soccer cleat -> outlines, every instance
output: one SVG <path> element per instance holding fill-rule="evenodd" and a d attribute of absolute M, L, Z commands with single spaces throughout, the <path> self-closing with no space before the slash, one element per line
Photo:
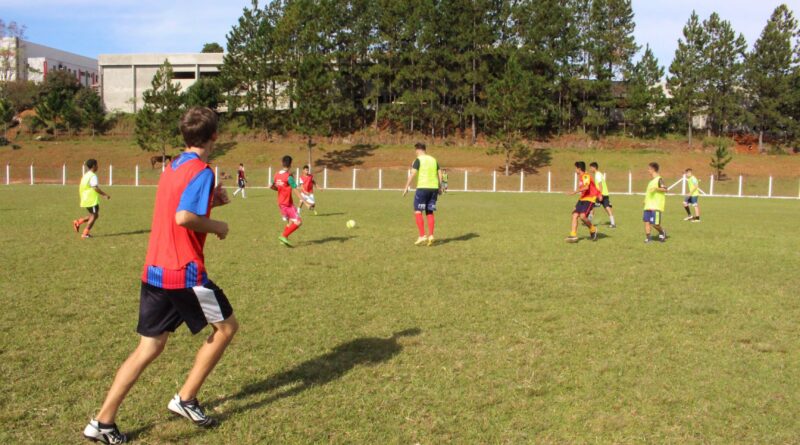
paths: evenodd
<path fill-rule="evenodd" d="M 564 239 L 568 243 L 577 243 L 579 240 L 580 239 L 576 236 L 570 236 Z"/>
<path fill-rule="evenodd" d="M 80 233 L 80 228 L 81 224 L 79 220 L 74 220 L 73 223 L 73 227 L 76 232 L 76 233 Z"/>
<path fill-rule="evenodd" d="M 172 412 L 188 419 L 192 421 L 195 425 L 206 428 L 210 428 L 216 426 L 217 424 L 216 420 L 206 415 L 203 409 L 196 399 L 189 401 L 182 401 L 179 395 L 177 393 L 170 401 L 167 408 Z"/>
<path fill-rule="evenodd" d="M 599 232 L 597 231 L 590 233 L 590 238 L 592 241 L 596 241 L 598 240 Z"/>
<path fill-rule="evenodd" d="M 427 243 L 427 237 L 425 236 L 420 236 L 415 243 L 416 246 L 420 246 Z"/>
<path fill-rule="evenodd" d="M 694 217 L 692 216 L 688 216 L 683 219 L 685 221 L 690 221 L 694 219 Z"/>
<path fill-rule="evenodd" d="M 614 229 L 618 227 L 614 224 L 609 224 L 609 228 Z"/>
<path fill-rule="evenodd" d="M 429 236 L 427 242 L 427 246 L 431 246 L 434 244 L 434 240 L 435 241 L 433 236 Z"/>
<path fill-rule="evenodd" d="M 644 241 L 646 244 L 651 242 L 651 238 L 649 237 L 650 236 L 646 237 Z"/>
<path fill-rule="evenodd" d="M 92 235 L 88 234 L 84 234 L 80 237 L 83 239 L 88 239 L 93 238 Z"/>
<path fill-rule="evenodd" d="M 278 237 L 278 240 L 286 246 L 289 247 L 293 247 L 291 243 L 288 238 L 284 237 L 285 236 L 282 236 Z"/>
<path fill-rule="evenodd" d="M 86 439 L 95 442 L 100 442 L 106 444 L 123 444 L 128 442 L 127 436 L 119 431 L 115 423 L 108 427 L 100 427 L 98 420 L 92 419 L 85 428 L 83 434 Z"/>
<path fill-rule="evenodd" d="M 661 243 L 665 242 L 667 238 L 667 234 L 666 231 L 665 231 L 660 234 L 659 234 L 658 238 Z"/>
<path fill-rule="evenodd" d="M 694 217 L 692 221 L 693 222 L 701 222 L 701 221 L 700 217 Z"/>

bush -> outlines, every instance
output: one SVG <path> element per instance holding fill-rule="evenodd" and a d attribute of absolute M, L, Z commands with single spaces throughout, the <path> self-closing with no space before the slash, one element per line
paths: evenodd
<path fill-rule="evenodd" d="M 725 147 L 726 149 L 730 148 L 734 146 L 734 140 L 728 137 L 707 137 L 703 139 L 703 144 L 702 144 L 704 148 L 713 148 L 715 149 L 721 146 Z"/>

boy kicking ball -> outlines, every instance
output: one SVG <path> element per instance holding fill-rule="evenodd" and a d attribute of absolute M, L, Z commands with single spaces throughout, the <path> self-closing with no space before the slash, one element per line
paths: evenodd
<path fill-rule="evenodd" d="M 294 177 L 291 172 L 292 156 L 283 156 L 282 163 L 283 168 L 275 175 L 271 189 L 277 191 L 278 205 L 282 218 L 289 223 L 278 240 L 288 247 L 293 247 L 288 237 L 302 225 L 302 221 L 298 213 L 298 208 L 294 206 L 292 193 L 298 187 Z"/>
<path fill-rule="evenodd" d="M 87 224 L 81 237 L 85 239 L 91 238 L 90 232 L 99 217 L 99 197 L 103 196 L 107 199 L 112 198 L 99 188 L 99 182 L 96 173 L 98 169 L 98 162 L 94 159 L 88 159 L 85 163 L 88 170 L 82 178 L 79 186 L 80 206 L 88 211 L 89 216 L 80 218 L 73 221 L 73 227 L 76 232 L 80 234 L 80 229 L 83 224 Z"/>
<path fill-rule="evenodd" d="M 578 225 L 579 220 L 590 230 L 590 239 L 595 242 L 598 238 L 597 227 L 590 221 L 589 216 L 594 208 L 597 198 L 600 193 L 596 186 L 594 181 L 590 175 L 586 173 L 586 166 L 584 161 L 579 161 L 574 164 L 579 178 L 579 188 L 574 192 L 567 192 L 568 195 L 581 194 L 572 214 L 571 230 L 570 235 L 564 240 L 569 243 L 577 243 L 579 239 L 577 235 Z"/>
<path fill-rule="evenodd" d="M 665 207 L 667 188 L 662 178 L 659 173 L 660 168 L 658 163 L 653 162 L 649 164 L 648 169 L 651 179 L 647 187 L 645 195 L 643 221 L 644 221 L 646 238 L 645 243 L 651 242 L 651 229 L 654 228 L 659 232 L 658 240 L 662 242 L 666 240 L 667 234 L 662 225 L 662 217 Z"/>
<path fill-rule="evenodd" d="M 129 438 L 118 429 L 115 420 L 119 408 L 128 393 L 144 371 L 164 350 L 170 333 L 185 323 L 194 335 L 210 323 L 213 329 L 198 351 L 194 364 L 180 390 L 167 404 L 168 410 L 200 427 L 212 427 L 217 422 L 206 414 L 197 399 L 199 390 L 220 359 L 238 329 L 231 305 L 222 290 L 209 280 L 205 269 L 203 248 L 208 232 L 223 240 L 229 232 L 227 223 L 210 218 L 211 208 L 228 204 L 229 200 L 222 187 L 214 187 L 214 174 L 207 162 L 217 138 L 217 116 L 211 109 L 194 107 L 188 110 L 181 119 L 180 127 L 187 149 L 170 163 L 162 174 L 157 189 L 152 227 L 142 278 L 138 328 L 140 343 L 119 369 L 100 410 L 84 429 L 83 434 L 88 440 L 110 444 L 126 444 Z M 99 357 L 103 353 L 89 347 L 87 353 L 97 353 Z"/>

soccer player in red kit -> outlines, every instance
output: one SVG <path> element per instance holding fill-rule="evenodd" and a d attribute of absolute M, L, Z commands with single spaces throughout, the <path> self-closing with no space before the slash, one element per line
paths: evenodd
<path fill-rule="evenodd" d="M 592 176 L 586 173 L 586 166 L 584 161 L 579 161 L 575 163 L 576 173 L 578 177 L 578 189 L 573 192 L 568 192 L 569 195 L 581 194 L 572 214 L 571 230 L 570 236 L 565 239 L 569 243 L 576 243 L 579 239 L 577 235 L 578 223 L 580 221 L 589 228 L 591 241 L 596 241 L 598 237 L 597 227 L 591 221 L 588 217 L 592 211 L 598 198 L 602 199 L 602 195 L 596 186 Z"/>
<path fill-rule="evenodd" d="M 275 175 L 271 188 L 278 192 L 278 204 L 280 212 L 283 218 L 287 220 L 288 224 L 279 238 L 279 241 L 288 247 L 293 247 L 288 238 L 295 231 L 302 225 L 302 221 L 298 213 L 298 209 L 293 205 L 293 191 L 298 187 L 294 177 L 291 172 L 292 156 L 283 156 L 282 163 L 283 168 Z"/>
<path fill-rule="evenodd" d="M 306 165 L 302 169 L 303 175 L 299 178 L 300 192 L 300 196 L 301 200 L 299 206 L 301 210 L 304 204 L 316 215 L 317 213 L 314 192 L 314 188 L 316 184 L 313 176 L 310 172 L 310 167 Z"/>

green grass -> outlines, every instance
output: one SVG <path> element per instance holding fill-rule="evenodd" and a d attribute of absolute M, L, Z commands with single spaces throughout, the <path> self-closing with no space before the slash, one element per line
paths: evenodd
<path fill-rule="evenodd" d="M 573 199 L 564 195 L 450 194 L 442 198 L 437 228 L 440 245 L 417 249 L 410 200 L 394 192 L 319 192 L 320 217 L 307 217 L 291 251 L 277 244 L 281 224 L 271 191 L 251 189 L 248 199 L 214 211 L 232 227 L 228 240 L 209 239 L 206 250 L 210 275 L 229 295 L 242 329 L 199 397 L 224 421 L 217 431 L 201 431 L 167 414 L 166 403 L 179 387 L 203 338 L 180 328 L 161 357 L 150 367 L 124 404 L 117 422 L 140 443 L 297 443 L 424 443 L 795 443 L 800 416 L 799 346 L 797 323 L 800 313 L 795 276 L 800 241 L 791 223 L 800 217 L 798 201 L 703 199 L 704 223 L 683 223 L 679 197 L 670 197 L 664 223 L 672 238 L 665 244 L 643 244 L 639 197 L 614 196 L 619 229 L 601 229 L 606 238 L 565 245 Z M 82 427 L 97 410 L 118 365 L 135 346 L 140 268 L 145 252 L 155 189 L 111 187 L 92 241 L 79 240 L 69 222 L 80 213 L 74 187 L 0 187 L 2 267 L 0 271 L 0 443 L 80 443 Z M 358 221 L 357 229 L 345 229 L 348 218 Z"/>

